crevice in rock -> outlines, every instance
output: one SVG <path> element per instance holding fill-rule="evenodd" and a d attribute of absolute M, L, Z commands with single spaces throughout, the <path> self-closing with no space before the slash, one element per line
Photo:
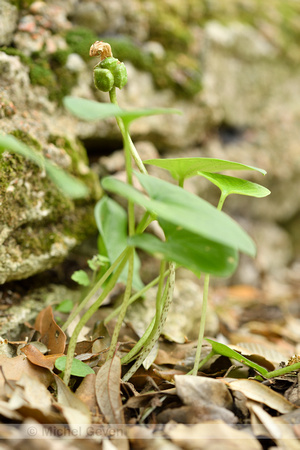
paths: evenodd
<path fill-rule="evenodd" d="M 246 127 L 236 127 L 227 123 L 223 122 L 224 123 L 221 123 L 218 129 L 218 133 L 220 140 L 224 146 L 232 144 L 243 140 L 247 129 Z"/>

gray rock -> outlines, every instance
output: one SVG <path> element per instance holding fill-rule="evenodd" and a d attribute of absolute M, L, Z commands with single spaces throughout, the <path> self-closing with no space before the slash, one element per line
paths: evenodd
<path fill-rule="evenodd" d="M 6 45 L 10 45 L 13 37 L 13 33 L 17 25 L 18 13 L 17 9 L 15 6 L 4 0 L 0 0 L 0 46 Z"/>
<path fill-rule="evenodd" d="M 0 284 L 7 281 L 25 278 L 49 268 L 64 258 L 70 250 L 95 229 L 93 217 L 93 204 L 100 195 L 100 188 L 95 175 L 90 171 L 85 150 L 73 137 L 68 137 L 68 128 L 65 123 L 60 133 L 55 117 L 51 120 L 54 105 L 46 99 L 43 89 L 31 86 L 28 75 L 28 68 L 21 63 L 19 57 L 9 56 L 0 51 L 0 65 L 2 76 L 2 88 L 0 92 L 0 101 L 2 105 L 11 105 L 10 115 L 5 109 L 1 121 L 1 128 L 4 132 L 12 134 L 37 151 L 41 152 L 56 164 L 87 182 L 90 188 L 90 195 L 84 203 L 75 202 L 67 198 L 60 192 L 37 166 L 21 157 L 5 151 L 0 160 L 0 271 Z"/>

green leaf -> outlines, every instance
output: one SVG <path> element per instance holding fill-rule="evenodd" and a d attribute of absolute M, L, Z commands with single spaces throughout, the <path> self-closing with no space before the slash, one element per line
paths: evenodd
<path fill-rule="evenodd" d="M 98 229 L 106 249 L 110 262 L 113 263 L 124 249 L 127 247 L 127 215 L 125 211 L 118 203 L 106 196 L 105 196 L 96 204 L 95 211 L 95 217 Z M 134 259 L 134 264 L 133 287 L 137 291 L 141 290 L 144 286 L 140 278 L 139 272 L 140 268 L 140 260 L 135 252 Z M 128 268 L 128 263 L 124 269 L 119 280 L 126 284 Z"/>
<path fill-rule="evenodd" d="M 212 345 L 212 347 L 213 351 L 217 354 L 225 356 L 231 358 L 240 362 L 254 369 L 264 376 L 268 373 L 267 369 L 249 360 L 240 354 L 230 348 L 224 344 L 220 343 L 217 342 L 207 338 L 204 339 Z"/>
<path fill-rule="evenodd" d="M 148 175 L 140 174 L 135 174 L 140 182 L 151 198 L 148 198 L 136 189 L 112 177 L 107 177 L 102 180 L 102 184 L 105 189 L 120 195 L 143 207 L 160 218 L 168 221 L 175 225 L 182 227 L 183 229 L 204 237 L 210 240 L 217 242 L 241 251 L 252 256 L 255 256 L 255 244 L 249 236 L 237 223 L 224 213 L 219 211 L 209 203 L 193 194 L 182 189 L 167 182 Z"/>
<path fill-rule="evenodd" d="M 213 174 L 206 172 L 198 172 L 199 175 L 204 177 L 210 181 L 218 187 L 222 192 L 223 196 L 227 196 L 231 194 L 236 194 L 249 196 L 261 198 L 266 196 L 270 194 L 270 191 L 266 188 L 258 184 L 242 179 L 230 176 L 218 174 Z"/>
<path fill-rule="evenodd" d="M 265 175 L 266 171 L 262 169 L 239 163 L 220 159 L 210 158 L 198 158 L 178 158 L 156 159 L 151 159 L 143 161 L 146 164 L 157 166 L 169 171 L 175 180 L 182 181 L 187 178 L 192 177 L 197 175 L 199 171 L 203 171 L 212 173 L 227 170 L 255 170 Z"/>
<path fill-rule="evenodd" d="M 80 377 L 84 377 L 89 374 L 95 374 L 94 370 L 87 365 L 83 362 L 75 358 L 72 360 L 71 375 L 77 376 Z M 62 356 L 58 358 L 57 358 L 55 362 L 55 367 L 59 370 L 63 372 L 65 370 L 66 362 L 66 356 Z"/>
<path fill-rule="evenodd" d="M 64 313 L 68 313 L 72 310 L 74 305 L 71 299 L 65 299 L 56 306 L 55 310 Z"/>
<path fill-rule="evenodd" d="M 111 103 L 101 103 L 94 101 L 86 99 L 69 96 L 65 96 L 63 100 L 64 105 L 72 114 L 81 119 L 88 121 L 98 120 L 107 118 L 111 117 L 115 117 L 120 114 L 122 110 L 118 106 Z"/>
<path fill-rule="evenodd" d="M 163 242 L 154 236 L 146 233 L 142 235 L 136 235 L 128 239 L 129 245 L 135 246 L 159 258 L 174 262 L 189 269 L 200 278 L 201 272 L 212 274 L 216 276 L 229 276 L 235 271 L 238 260 L 238 254 L 234 249 L 209 240 L 188 231 L 172 226 L 174 232 L 168 235 L 166 242 Z"/>
<path fill-rule="evenodd" d="M 110 259 L 105 256 L 98 254 L 99 255 L 94 255 L 93 258 L 87 261 L 88 265 L 91 270 L 96 271 L 102 266 L 109 265 L 110 263 Z"/>
<path fill-rule="evenodd" d="M 85 184 L 60 168 L 54 165 L 47 159 L 43 158 L 42 154 L 36 152 L 21 142 L 13 136 L 7 135 L 4 136 L 0 135 L 0 150 L 4 151 L 5 150 L 11 151 L 24 157 L 30 160 L 39 166 L 40 168 L 45 169 L 48 176 L 61 191 L 67 196 L 74 199 L 79 198 L 83 198 L 87 196 L 89 192 L 89 190 Z"/>
<path fill-rule="evenodd" d="M 113 117 L 121 117 L 127 124 L 141 117 L 164 114 L 181 114 L 181 111 L 173 109 L 159 108 L 131 110 L 133 111 L 122 109 L 115 105 L 110 103 L 101 103 L 94 101 L 81 98 L 66 96 L 63 101 L 66 108 L 73 114 L 81 119 L 88 121 L 98 120 Z"/>
<path fill-rule="evenodd" d="M 82 270 L 78 270 L 73 273 L 71 277 L 72 280 L 83 286 L 89 286 L 90 284 L 90 280 L 86 272 Z"/>

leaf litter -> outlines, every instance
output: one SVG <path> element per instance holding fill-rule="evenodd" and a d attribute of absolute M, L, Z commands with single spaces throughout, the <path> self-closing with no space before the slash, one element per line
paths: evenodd
<path fill-rule="evenodd" d="M 289 300 L 294 301 L 295 294 L 282 298 L 247 286 L 215 287 L 212 296 L 213 326 L 208 329 L 208 336 L 227 345 L 242 356 L 239 361 L 216 354 L 202 366 L 196 378 L 185 374 L 192 368 L 197 341 L 191 339 L 191 324 L 178 323 L 181 310 L 171 312 L 170 322 L 147 366 L 139 369 L 129 382 L 123 382 L 121 378 L 127 368 L 121 367 L 121 359 L 139 338 L 145 319 L 145 306 L 139 307 L 135 313 L 129 312 L 121 330 L 118 351 L 111 361 L 105 361 L 115 321 L 103 325 L 103 320 L 111 311 L 110 305 L 101 308 L 87 327 L 87 337 L 77 342 L 75 359 L 89 369 L 84 373 L 73 373 L 69 387 L 62 382 L 63 368 L 56 361 L 67 351 L 67 338 L 57 323 L 49 306 L 38 315 L 34 325 L 35 333 L 29 328 L 26 337 L 14 342 L 1 339 L 0 354 L 0 434 L 4 439 L 2 448 L 10 448 L 14 441 L 28 442 L 29 430 L 34 429 L 37 437 L 44 439 L 43 448 L 59 448 L 58 442 L 64 442 L 64 448 L 80 448 L 129 449 L 205 449 L 209 448 L 236 449 L 243 445 L 245 450 L 268 448 L 296 449 L 300 447 L 300 373 L 294 372 L 276 378 L 255 380 L 256 371 L 240 362 L 245 358 L 271 371 L 278 368 L 299 352 L 300 318 L 289 313 Z M 206 341 L 201 355 L 205 358 L 211 352 L 212 346 Z M 32 448 L 36 446 L 38 439 L 32 439 Z M 176 332 L 176 320 L 179 326 Z"/>

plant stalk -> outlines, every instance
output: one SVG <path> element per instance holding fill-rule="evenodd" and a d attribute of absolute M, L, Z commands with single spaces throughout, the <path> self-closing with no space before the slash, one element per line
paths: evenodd
<path fill-rule="evenodd" d="M 127 247 L 119 256 L 109 268 L 95 285 L 89 292 L 87 295 L 70 315 L 66 322 L 61 327 L 63 331 L 65 331 L 74 319 L 82 310 L 102 285 L 112 273 L 125 256 L 128 249 Z M 128 259 L 128 256 L 125 257 Z"/>
<path fill-rule="evenodd" d="M 149 342 L 139 356 L 133 365 L 125 375 L 123 378 L 123 381 L 128 381 L 131 377 L 138 369 L 142 364 L 144 360 L 149 354 L 153 348 L 159 337 L 161 333 L 166 320 L 169 309 L 172 302 L 173 297 L 173 293 L 175 285 L 175 271 L 176 267 L 175 263 L 171 262 L 169 267 L 170 273 L 168 280 L 166 285 L 164 294 L 161 300 L 162 307 L 159 305 L 157 309 L 154 326 L 151 333 L 149 337 Z M 161 314 L 158 312 L 161 311 Z"/>
<path fill-rule="evenodd" d="M 125 256 L 112 276 L 101 294 L 97 300 L 85 313 L 81 318 L 74 331 L 72 335 L 69 343 L 67 355 L 66 364 L 64 375 L 64 381 L 67 386 L 70 379 L 72 363 L 76 346 L 78 336 L 83 327 L 92 316 L 97 310 L 115 285 L 127 262 L 127 258 Z M 132 249 L 127 249 L 128 253 Z"/>
<path fill-rule="evenodd" d="M 201 355 L 203 341 L 205 328 L 208 297 L 209 281 L 210 277 L 209 274 L 205 274 L 204 283 L 203 298 L 201 316 L 200 323 L 200 327 L 199 331 L 197 348 L 196 353 L 194 365 L 193 369 L 191 373 L 192 375 L 197 376 L 198 366 L 199 368 Z"/>
<path fill-rule="evenodd" d="M 145 294 L 150 288 L 154 286 L 159 282 L 160 278 L 160 276 L 158 276 L 148 284 L 145 286 L 139 291 L 132 296 L 130 297 L 129 304 L 130 305 Z M 121 305 L 115 309 L 106 317 L 104 321 L 104 325 L 105 325 L 111 321 L 114 317 L 120 313 L 122 305 Z M 169 270 L 166 270 L 164 274 L 164 278 L 169 275 Z"/>
<path fill-rule="evenodd" d="M 116 324 L 114 330 L 113 336 L 112 337 L 109 351 L 107 355 L 107 360 L 111 359 L 115 353 L 116 348 L 119 334 L 129 304 L 132 286 L 133 275 L 134 263 L 134 249 L 133 246 L 130 250 L 130 253 L 128 263 L 128 274 L 125 292 L 123 301 L 121 306 L 121 310 Z"/>
<path fill-rule="evenodd" d="M 192 376 L 197 376 L 197 373 L 200 367 L 202 367 L 203 363 L 202 360 L 200 363 L 203 340 L 205 329 L 206 318 L 208 299 L 208 295 L 210 276 L 209 274 L 205 274 L 204 282 L 203 299 L 199 331 L 197 348 L 195 358 L 194 366 L 191 372 Z M 218 211 L 221 211 L 225 200 L 228 195 L 223 195 L 222 191 L 217 207 Z M 205 360 L 206 363 L 206 357 Z"/>

